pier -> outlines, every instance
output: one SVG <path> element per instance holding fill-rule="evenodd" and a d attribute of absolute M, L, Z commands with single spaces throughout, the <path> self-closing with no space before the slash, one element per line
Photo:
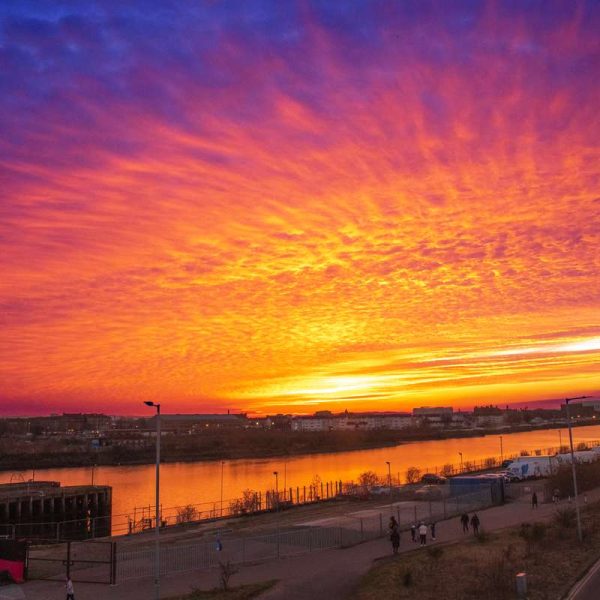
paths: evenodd
<path fill-rule="evenodd" d="M 30 481 L 0 485 L 0 536 L 9 539 L 37 539 L 56 540 L 79 539 L 107 536 L 111 533 L 112 487 L 103 485 L 62 486 L 58 481 Z"/>

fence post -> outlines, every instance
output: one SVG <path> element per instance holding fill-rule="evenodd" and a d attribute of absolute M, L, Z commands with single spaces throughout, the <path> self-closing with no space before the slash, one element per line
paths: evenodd
<path fill-rule="evenodd" d="M 66 571 L 66 578 L 70 578 L 71 557 L 71 541 L 67 541 L 67 550 Z"/>
<path fill-rule="evenodd" d="M 111 546 L 111 552 L 110 561 L 111 559 L 110 568 L 110 585 L 116 585 L 116 564 L 117 566 L 116 549 L 117 543 L 112 541 Z"/>
<path fill-rule="evenodd" d="M 279 560 L 280 556 L 280 532 L 279 527 L 278 525 L 277 532 L 277 557 Z"/>

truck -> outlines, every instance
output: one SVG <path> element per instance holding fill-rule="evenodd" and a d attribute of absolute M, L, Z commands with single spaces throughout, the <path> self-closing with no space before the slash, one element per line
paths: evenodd
<path fill-rule="evenodd" d="M 548 455 L 542 456 L 524 456 L 516 458 L 506 469 L 510 475 L 520 480 L 534 478 L 547 477 L 557 470 L 558 464 L 555 456 Z"/>

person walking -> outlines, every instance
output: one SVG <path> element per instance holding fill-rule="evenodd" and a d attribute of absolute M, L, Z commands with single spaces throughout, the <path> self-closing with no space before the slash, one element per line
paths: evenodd
<path fill-rule="evenodd" d="M 469 530 L 469 517 L 467 513 L 463 513 L 460 519 L 461 521 L 463 533 L 467 533 Z"/>
<path fill-rule="evenodd" d="M 470 523 L 473 530 L 474 535 L 477 536 L 479 533 L 480 522 L 479 518 L 475 512 L 471 518 L 471 519 Z"/>
<path fill-rule="evenodd" d="M 532 509 L 537 509 L 538 507 L 538 502 L 537 493 L 534 491 L 532 495 L 531 501 L 532 505 Z"/>
<path fill-rule="evenodd" d="M 400 543 L 400 539 L 399 524 L 393 516 L 390 519 L 389 527 L 390 533 L 390 540 L 392 544 L 393 554 L 398 554 L 399 547 Z"/>
<path fill-rule="evenodd" d="M 434 522 L 433 521 L 430 525 L 431 537 L 432 541 L 435 541 L 436 539 L 436 523 Z"/>
<path fill-rule="evenodd" d="M 75 600 L 73 583 L 70 577 L 67 577 L 66 582 L 66 600 Z"/>
<path fill-rule="evenodd" d="M 425 546 L 427 541 L 427 527 L 422 521 L 419 527 L 420 544 L 421 546 Z"/>
<path fill-rule="evenodd" d="M 416 528 L 417 530 L 416 524 L 412 524 L 411 527 L 411 539 L 413 543 L 415 543 L 417 542 L 416 535 Z"/>

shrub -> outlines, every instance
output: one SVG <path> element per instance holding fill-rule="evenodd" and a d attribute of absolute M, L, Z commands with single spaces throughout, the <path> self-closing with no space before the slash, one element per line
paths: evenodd
<path fill-rule="evenodd" d="M 486 458 L 484 461 L 484 466 L 487 470 L 488 469 L 494 468 L 497 464 L 497 460 L 495 458 L 491 457 L 490 458 Z"/>
<path fill-rule="evenodd" d="M 223 590 L 229 590 L 229 582 L 232 576 L 239 571 L 231 564 L 229 560 L 225 563 L 219 562 L 220 579 Z"/>
<path fill-rule="evenodd" d="M 452 464 L 445 464 L 441 469 L 441 474 L 446 477 L 452 476 L 454 473 L 454 468 Z"/>
<path fill-rule="evenodd" d="M 193 521 L 198 520 L 198 512 L 196 508 L 192 505 L 187 505 L 177 509 L 176 522 L 179 524 Z"/>
<path fill-rule="evenodd" d="M 576 520 L 576 510 L 570 507 L 566 507 L 557 509 L 554 518 L 555 522 L 562 528 L 569 528 L 574 527 Z"/>
<path fill-rule="evenodd" d="M 539 543 L 545 538 L 547 529 L 546 524 L 538 522 L 532 523 L 534 524 L 523 523 L 519 532 L 519 535 L 525 540 L 528 554 L 532 554 Z"/>
<path fill-rule="evenodd" d="M 366 491 L 375 486 L 379 483 L 379 479 L 376 473 L 372 471 L 367 471 L 360 474 L 358 478 L 359 485 Z"/>
<path fill-rule="evenodd" d="M 410 484 L 418 482 L 419 479 L 421 474 L 421 470 L 416 467 L 412 466 L 407 469 L 405 476 L 406 478 L 406 482 Z"/>
<path fill-rule="evenodd" d="M 521 450 L 520 452 L 520 456 L 530 456 L 530 455 L 529 451 L 525 450 Z"/>

